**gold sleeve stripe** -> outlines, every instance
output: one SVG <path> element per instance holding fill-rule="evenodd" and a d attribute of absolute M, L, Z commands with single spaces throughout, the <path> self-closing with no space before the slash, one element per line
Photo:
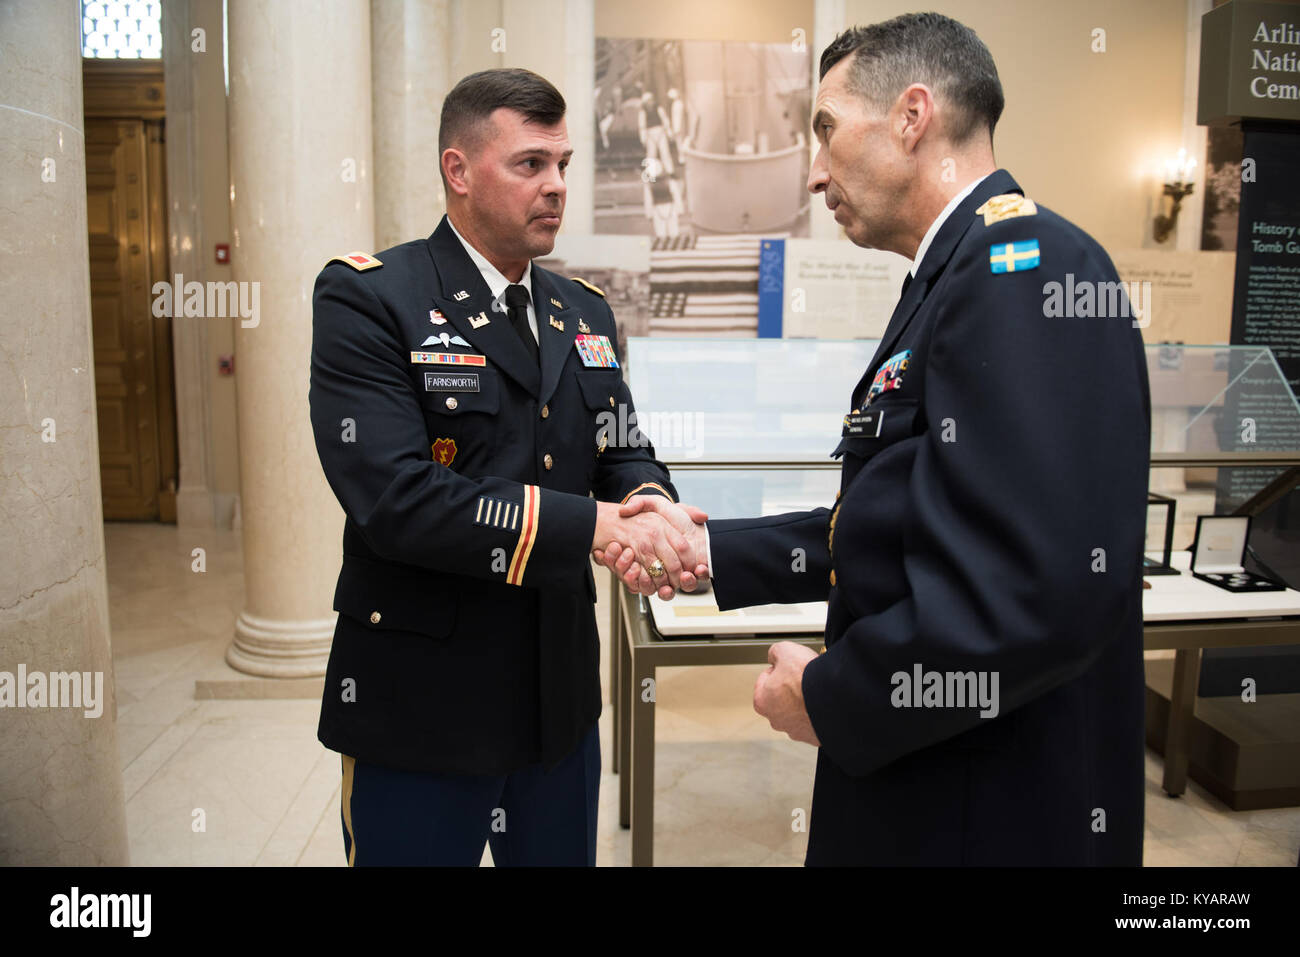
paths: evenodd
<path fill-rule="evenodd" d="M 356 836 L 352 826 L 351 813 L 351 802 L 353 790 L 354 778 L 355 758 L 347 755 L 342 755 L 343 775 L 341 802 L 342 806 L 343 821 L 350 840 L 350 847 L 348 857 L 348 866 L 355 866 L 356 848 Z"/>
<path fill-rule="evenodd" d="M 527 484 L 524 488 L 523 519 L 519 539 L 508 570 L 507 583 L 512 585 L 521 586 L 527 564 L 537 536 L 540 504 L 540 490 L 535 486 Z"/>
<path fill-rule="evenodd" d="M 630 498 L 639 493 L 643 490 L 649 488 L 655 489 L 661 493 L 671 501 L 676 501 L 670 493 L 661 486 L 655 483 L 642 483 L 626 495 L 622 500 L 620 504 L 626 504 Z"/>

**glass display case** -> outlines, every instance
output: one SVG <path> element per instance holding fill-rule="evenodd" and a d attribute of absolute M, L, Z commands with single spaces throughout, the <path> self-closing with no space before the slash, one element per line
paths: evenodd
<path fill-rule="evenodd" d="M 638 424 L 654 443 L 658 457 L 671 467 L 680 496 L 719 518 L 759 515 L 831 505 L 838 487 L 839 462 L 831 459 L 853 389 L 870 364 L 879 340 L 634 338 L 627 340 L 627 377 L 638 408 Z M 1198 515 L 1257 513 L 1286 494 L 1300 476 L 1300 409 L 1270 350 L 1255 346 L 1150 346 L 1146 348 L 1152 410 L 1151 492 L 1161 498 L 1175 519 L 1172 537 L 1156 519 L 1167 512 L 1153 509 L 1149 549 L 1156 553 L 1189 547 Z"/>

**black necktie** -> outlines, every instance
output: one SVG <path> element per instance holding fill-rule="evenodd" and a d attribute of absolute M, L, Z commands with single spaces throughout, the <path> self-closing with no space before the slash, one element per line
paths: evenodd
<path fill-rule="evenodd" d="M 527 309 L 531 299 L 526 287 L 520 284 L 510 284 L 505 291 L 505 297 L 509 320 L 534 362 L 539 362 L 539 351 L 537 342 L 530 328 L 527 315 Z"/>
<path fill-rule="evenodd" d="M 905 296 L 910 285 L 914 277 L 910 270 L 905 277 L 900 295 L 900 301 Z"/>

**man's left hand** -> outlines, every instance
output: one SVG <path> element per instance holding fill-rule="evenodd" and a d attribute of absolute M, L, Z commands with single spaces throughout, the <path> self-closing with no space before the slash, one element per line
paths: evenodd
<path fill-rule="evenodd" d="M 816 652 L 802 644 L 786 641 L 771 645 L 768 654 L 769 668 L 757 677 L 753 699 L 754 711 L 768 719 L 774 730 L 786 733 L 794 740 L 821 747 L 806 709 L 802 692 L 802 677 L 807 664 L 818 657 Z"/>

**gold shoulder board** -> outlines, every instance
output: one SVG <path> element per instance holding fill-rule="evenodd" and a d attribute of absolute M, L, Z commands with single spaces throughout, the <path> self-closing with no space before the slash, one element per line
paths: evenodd
<path fill-rule="evenodd" d="M 590 291 L 603 298 L 605 297 L 605 293 L 601 289 L 582 278 L 578 277 L 571 277 L 572 280 L 578 283 Z"/>
<path fill-rule="evenodd" d="M 1022 216 L 1031 216 L 1037 214 L 1037 208 L 1033 201 L 1019 194 L 1011 193 L 993 197 L 987 201 L 975 211 L 975 215 L 983 215 L 985 225 L 989 226 L 1006 219 Z"/>

